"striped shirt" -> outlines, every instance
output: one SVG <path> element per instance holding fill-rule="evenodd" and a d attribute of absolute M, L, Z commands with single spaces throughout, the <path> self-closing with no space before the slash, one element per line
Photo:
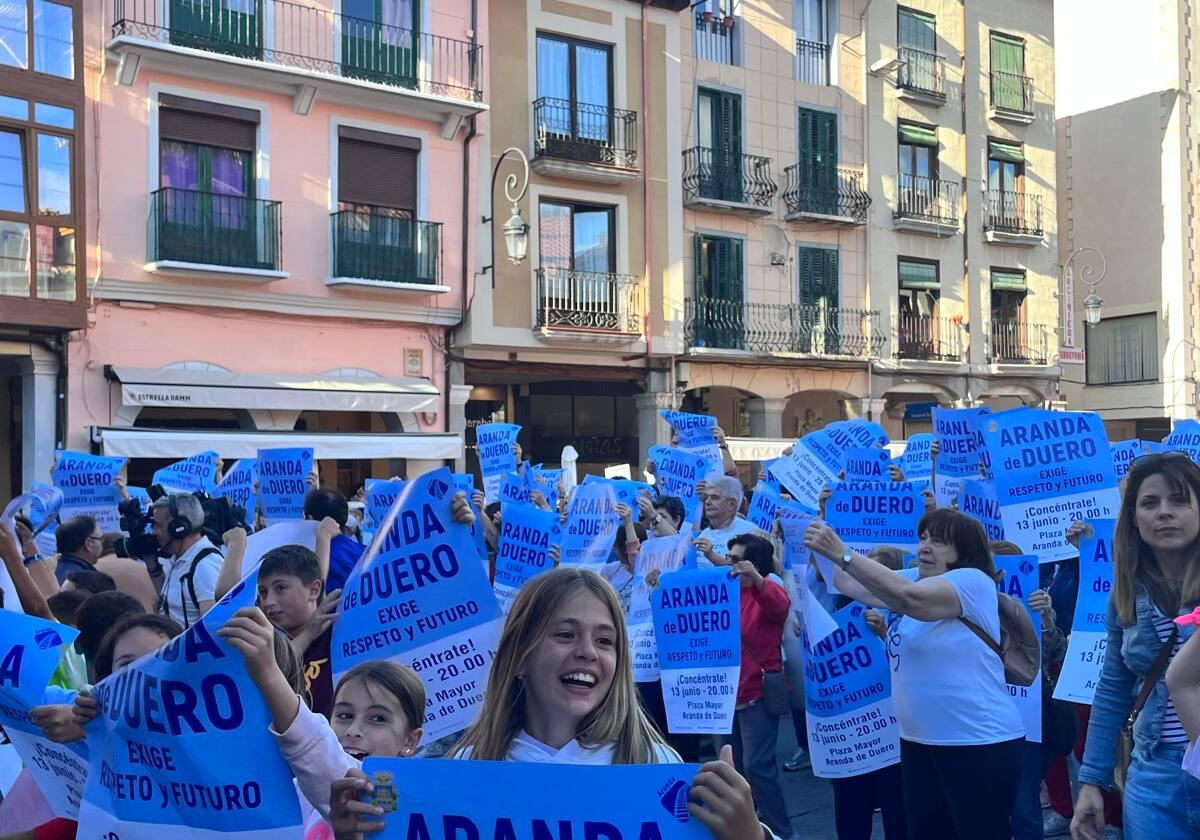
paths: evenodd
<path fill-rule="evenodd" d="M 1185 747 L 1189 744 L 1189 739 L 1179 719 L 1174 703 L 1168 699 L 1163 719 L 1160 741 L 1161 745 Z M 1152 616 L 1156 632 L 1160 641 L 1165 644 L 1170 638 L 1174 625 L 1173 619 L 1167 617 L 1155 609 Z M 1172 660 L 1178 652 L 1183 643 L 1183 639 L 1177 635 L 1171 657 Z"/>

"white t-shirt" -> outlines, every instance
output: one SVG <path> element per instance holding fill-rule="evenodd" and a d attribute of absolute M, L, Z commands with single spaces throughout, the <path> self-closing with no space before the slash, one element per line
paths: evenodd
<path fill-rule="evenodd" d="M 1003 665 L 998 655 L 957 618 L 925 622 L 903 615 L 891 623 L 888 635 L 888 649 L 892 666 L 893 703 L 902 739 L 928 745 L 980 745 L 998 743 L 1023 737 L 1025 733 L 1021 715 L 1005 683 Z M 1000 641 L 997 588 L 987 574 L 973 567 L 949 570 L 938 578 L 952 585 L 958 594 L 963 616 Z M 913 580 L 917 579 L 917 568 L 897 572 Z"/>
<path fill-rule="evenodd" d="M 207 538 L 203 536 L 182 554 L 162 562 L 166 568 L 164 586 L 168 616 L 186 628 L 198 621 L 201 616 L 191 596 L 191 590 L 182 582 L 196 554 L 207 549 L 211 550 L 215 548 Z M 216 584 L 223 560 L 221 553 L 210 553 L 198 562 L 192 579 L 195 592 L 196 601 L 201 602 L 214 599 Z"/>
<path fill-rule="evenodd" d="M 1200 751 L 1197 750 L 1197 742 L 1193 741 L 1186 748 L 1182 764 L 1183 769 L 1188 773 L 1200 781 Z"/>
<path fill-rule="evenodd" d="M 731 523 L 724 528 L 718 529 L 710 527 L 703 530 L 695 537 L 699 539 L 707 539 L 712 542 L 713 552 L 724 558 L 728 552 L 728 542 L 735 537 L 744 534 L 751 533 L 767 538 L 767 534 L 748 520 L 735 516 Z M 697 553 L 697 566 L 702 569 L 714 565 L 703 554 Z"/>

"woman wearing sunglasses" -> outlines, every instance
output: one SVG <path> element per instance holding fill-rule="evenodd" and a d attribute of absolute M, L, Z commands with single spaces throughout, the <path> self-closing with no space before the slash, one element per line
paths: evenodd
<path fill-rule="evenodd" d="M 1195 627 L 1175 625 L 1174 619 L 1200 604 L 1200 468 L 1182 451 L 1147 455 L 1134 461 L 1127 476 L 1113 544 L 1114 588 L 1108 604 L 1106 656 L 1094 697 L 1071 832 L 1073 840 L 1101 840 L 1104 826 L 1102 790 L 1113 786 L 1118 737 L 1137 701 L 1143 703 L 1133 727 L 1133 752 L 1124 789 L 1124 840 L 1159 840 L 1200 837 L 1200 781 L 1185 774 L 1181 767 L 1188 739 L 1163 680 L 1167 665 Z"/>

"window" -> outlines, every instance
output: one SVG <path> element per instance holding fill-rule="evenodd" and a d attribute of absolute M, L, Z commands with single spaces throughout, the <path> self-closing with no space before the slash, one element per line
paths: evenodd
<path fill-rule="evenodd" d="M 610 207 L 542 200 L 539 204 L 539 238 L 540 264 L 543 269 L 564 269 L 569 271 L 607 274 L 615 272 L 614 208 Z"/>
<path fill-rule="evenodd" d="M 942 89 L 937 51 L 936 20 L 932 15 L 905 8 L 898 7 L 898 53 L 904 64 L 899 68 L 897 80 L 900 86 L 917 90 L 940 93 Z"/>
<path fill-rule="evenodd" d="M 1019 192 L 1023 189 L 1025 162 L 1022 144 L 1002 140 L 988 139 L 988 187 L 990 191 Z"/>
<path fill-rule="evenodd" d="M 910 122 L 900 122 L 898 127 L 899 173 L 899 209 L 906 215 L 928 218 L 941 218 L 938 188 L 936 183 L 938 176 L 938 146 L 936 127 Z"/>
<path fill-rule="evenodd" d="M 419 138 L 388 134 L 341 125 L 338 140 L 338 211 L 335 215 L 335 276 L 404 282 L 436 282 L 436 226 L 417 220 L 418 186 L 418 165 L 421 143 Z"/>
<path fill-rule="evenodd" d="M 939 266 L 937 262 L 901 257 L 898 261 L 898 304 L 897 337 L 899 354 L 905 358 L 934 359 L 949 356 L 948 348 L 944 346 L 941 325 L 937 317 L 940 292 Z"/>
<path fill-rule="evenodd" d="M 832 248 L 800 246 L 798 250 L 799 282 L 798 299 L 801 306 L 819 306 L 825 308 L 837 308 L 839 301 L 839 270 L 838 251 Z"/>
<path fill-rule="evenodd" d="M 695 234 L 695 289 L 693 301 L 696 345 L 730 349 L 742 349 L 746 339 L 743 309 L 744 290 L 743 279 L 743 241 L 736 238 Z"/>
<path fill-rule="evenodd" d="M 1031 90 L 1025 77 L 1025 46 L 1024 41 L 1013 36 L 993 32 L 990 37 L 991 103 L 994 107 L 1019 112 L 1032 112 Z"/>
<path fill-rule="evenodd" d="M 1030 328 L 1025 319 L 1025 304 L 1027 295 L 1026 276 L 1023 270 L 991 268 L 991 318 L 992 360 L 1029 361 L 1036 355 L 1030 345 Z"/>
<path fill-rule="evenodd" d="M 797 43 L 797 80 L 812 84 L 825 85 L 829 83 L 829 46 L 830 42 L 829 23 L 825 0 L 795 0 L 793 12 Z"/>
<path fill-rule="evenodd" d="M 1117 384 L 1158 380 L 1158 360 L 1157 313 L 1146 313 L 1137 315 L 1102 319 L 1099 324 L 1088 329 L 1085 334 L 1086 358 L 1086 382 L 1090 385 Z"/>
<path fill-rule="evenodd" d="M 698 92 L 697 123 L 698 147 L 695 151 L 695 160 L 690 162 L 695 171 L 698 195 L 704 198 L 735 202 L 742 202 L 745 196 L 745 186 L 742 170 L 742 105 L 740 94 L 701 88 Z"/>
<path fill-rule="evenodd" d="M 611 47 L 542 33 L 537 34 L 537 94 L 540 101 L 538 112 L 539 130 L 558 137 L 608 143 L 611 139 L 612 77 L 612 60 Z"/>
<path fill-rule="evenodd" d="M 48 300 L 76 301 L 77 295 L 76 215 L 78 211 L 76 154 L 74 134 L 75 112 L 71 107 L 7 96 L 0 98 L 0 294 Z"/>
<path fill-rule="evenodd" d="M 33 0 L 34 58 L 35 71 L 69 79 L 74 78 L 74 67 L 73 10 L 70 6 L 44 0 Z"/>
<path fill-rule="evenodd" d="M 715 62 L 735 66 L 740 64 L 739 31 L 736 26 L 730 26 L 725 23 L 727 19 L 733 24 L 735 20 L 735 9 L 740 3 L 736 0 L 697 0 L 690 6 L 695 18 L 695 55 L 698 60 Z"/>

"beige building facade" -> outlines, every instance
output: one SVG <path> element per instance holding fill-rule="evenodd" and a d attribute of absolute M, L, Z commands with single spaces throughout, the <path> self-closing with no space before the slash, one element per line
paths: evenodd
<path fill-rule="evenodd" d="M 473 461 L 473 427 L 487 421 L 520 423 L 524 450 L 534 462 L 557 463 L 564 445 L 576 446 L 582 471 L 597 471 L 606 464 L 641 462 L 646 448 L 666 434 L 656 412 L 677 402 L 672 360 L 682 347 L 684 228 L 681 200 L 681 39 L 687 2 L 658 0 L 646 5 L 628 0 L 511 0 L 489 17 L 491 113 L 479 121 L 481 173 L 493 173 L 489 211 L 488 184 L 480 180 L 484 222 L 478 229 L 478 260 L 465 321 L 453 337 L 454 376 L 470 390 L 466 407 L 468 463 Z M 526 258 L 515 264 L 508 256 L 503 227 L 515 212 L 528 229 L 522 240 Z M 525 184 L 521 154 L 530 162 L 527 190 Z"/>
<path fill-rule="evenodd" d="M 758 0 L 733 4 L 711 0 L 696 7 L 683 42 L 684 169 L 685 407 L 716 413 L 731 435 L 784 441 L 840 418 L 863 416 L 881 422 L 895 440 L 929 428 L 929 405 L 1041 405 L 1057 399 L 1057 230 L 1055 210 L 1054 44 L 1050 3 L 857 0 Z M 745 460 L 763 456 L 770 447 L 746 442 Z"/>
<path fill-rule="evenodd" d="M 1072 409 L 1099 411 L 1112 440 L 1163 438 L 1174 420 L 1198 417 L 1197 360 L 1197 202 L 1198 150 L 1195 94 L 1200 85 L 1196 53 L 1198 4 L 1186 0 L 1154 0 L 1133 16 L 1112 0 L 1061 0 L 1055 5 L 1060 101 L 1058 110 L 1060 258 L 1066 264 L 1074 251 L 1084 249 L 1073 262 L 1070 316 L 1080 363 L 1064 365 L 1063 391 Z M 1096 326 L 1085 326 L 1084 304 L 1093 286 L 1102 303 Z M 1131 48 L 1136 45 L 1138 60 L 1132 63 L 1097 61 L 1096 57 Z"/>

